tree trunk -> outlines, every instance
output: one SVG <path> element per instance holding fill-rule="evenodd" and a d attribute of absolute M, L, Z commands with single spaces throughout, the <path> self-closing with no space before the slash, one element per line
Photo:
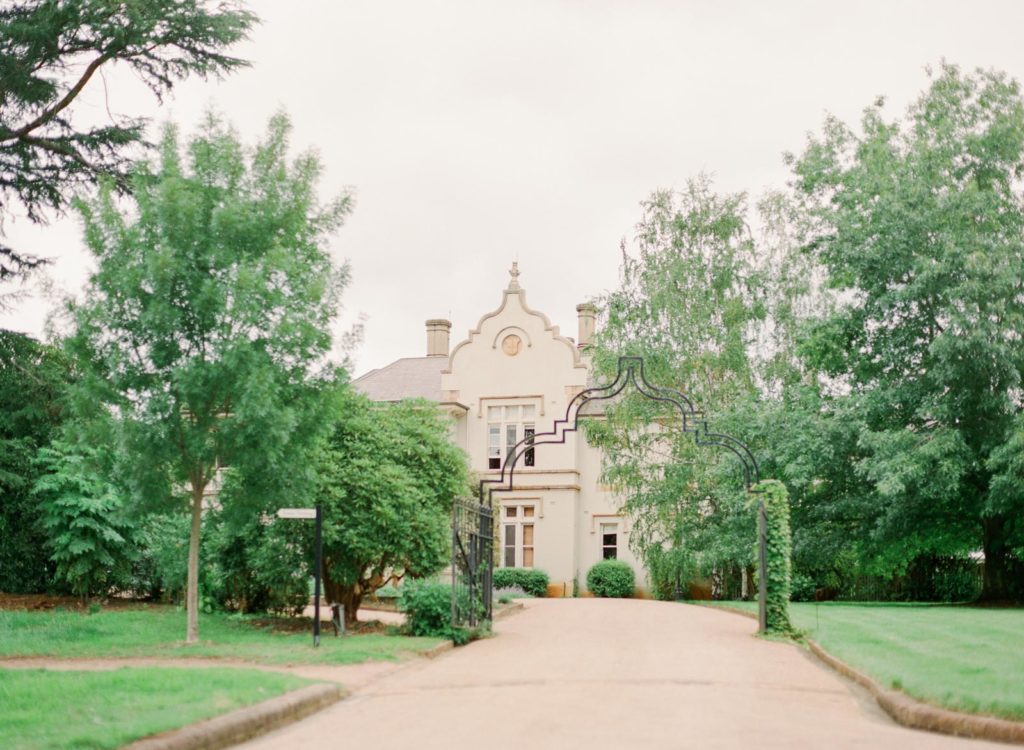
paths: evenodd
<path fill-rule="evenodd" d="M 354 628 L 357 622 L 357 615 L 363 596 L 361 592 L 357 594 L 356 592 L 359 586 L 353 587 L 344 587 L 342 593 L 340 600 L 344 607 L 344 617 L 346 630 Z"/>
<path fill-rule="evenodd" d="M 337 582 L 331 578 L 331 558 L 325 558 L 323 578 L 324 584 L 324 593 L 331 605 L 341 605 L 345 612 L 345 628 L 347 629 L 355 626 L 357 613 L 364 597 L 384 585 L 385 578 L 377 572 L 368 578 L 350 586 Z"/>
<path fill-rule="evenodd" d="M 198 614 L 198 581 L 200 540 L 202 505 L 205 486 L 200 482 L 193 481 L 192 488 L 191 528 L 189 545 L 186 600 L 187 620 L 187 631 L 186 644 L 196 644 L 199 639 Z"/>
<path fill-rule="evenodd" d="M 1024 593 L 1024 564 L 1013 555 L 1007 540 L 1007 519 L 1001 515 L 982 519 L 983 535 L 983 547 L 985 558 L 983 569 L 983 586 L 979 600 L 989 602 L 1007 602 L 1020 600 Z"/>
<path fill-rule="evenodd" d="M 355 623 L 355 614 L 359 609 L 359 604 L 362 599 L 361 595 L 355 602 L 355 609 L 351 609 L 352 593 L 352 587 L 343 585 L 331 578 L 331 559 L 324 559 L 324 570 L 321 575 L 324 583 L 324 594 L 327 598 L 329 605 L 341 605 L 344 613 L 346 630 Z"/>
<path fill-rule="evenodd" d="M 332 580 L 329 572 L 330 568 L 329 561 L 325 560 L 322 573 L 323 591 L 329 604 L 342 604 L 344 608 L 344 623 L 347 630 L 357 623 L 357 613 L 363 597 L 362 589 L 358 584 L 354 586 L 344 585 Z M 357 596 L 356 592 L 357 588 L 359 592 Z"/>

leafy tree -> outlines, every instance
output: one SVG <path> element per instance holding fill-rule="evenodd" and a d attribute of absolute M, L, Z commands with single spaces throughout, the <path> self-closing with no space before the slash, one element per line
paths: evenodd
<path fill-rule="evenodd" d="M 268 514 L 233 514 L 211 510 L 204 515 L 203 536 L 207 559 L 201 578 L 201 590 L 209 603 L 223 609 L 245 612 L 264 612 L 271 610 L 301 613 L 309 601 L 309 579 L 311 572 L 312 529 L 293 522 L 274 523 Z"/>
<path fill-rule="evenodd" d="M 1024 593 L 1024 491 L 1014 470 L 1024 368 L 1024 205 L 1019 184 L 1024 173 L 1024 103 L 1017 83 L 996 72 L 967 73 L 944 63 L 927 90 L 901 120 L 886 120 L 881 100 L 865 110 L 858 131 L 831 117 L 799 157 L 791 157 L 795 190 L 806 218 L 805 250 L 827 269 L 829 282 L 843 303 L 817 321 L 802 345 L 808 367 L 832 379 L 832 394 L 859 420 L 856 471 L 874 490 L 860 509 L 859 536 L 868 555 L 893 568 L 923 554 L 956 555 L 981 547 L 985 555 L 983 598 L 1005 599 Z"/>
<path fill-rule="evenodd" d="M 344 604 L 347 623 L 354 624 L 362 598 L 388 582 L 392 576 L 418 578 L 438 573 L 450 560 L 450 516 L 453 498 L 468 492 L 467 456 L 450 442 L 447 418 L 430 402 L 408 401 L 395 404 L 376 404 L 347 389 L 340 393 L 331 434 L 318 456 L 318 498 L 324 518 L 323 553 L 325 591 L 330 601 Z"/>
<path fill-rule="evenodd" d="M 64 419 L 65 405 L 64 395 L 70 376 L 67 360 L 59 348 L 41 343 L 26 335 L 9 331 L 0 331 L 0 590 L 14 593 L 42 591 L 52 583 L 54 569 L 45 545 L 45 534 L 38 524 L 37 500 L 30 493 L 42 469 L 35 460 L 40 448 L 46 447 L 58 432 Z"/>
<path fill-rule="evenodd" d="M 331 346 L 330 327 L 348 271 L 334 267 L 325 248 L 327 238 L 351 209 L 347 194 L 322 206 L 314 189 L 321 169 L 315 154 L 305 154 L 290 164 L 287 158 L 289 123 L 284 114 L 273 117 L 265 140 L 254 149 L 245 149 L 231 130 L 210 115 L 183 155 L 175 128 L 165 130 L 157 165 L 141 164 L 133 181 L 134 213 L 120 209 L 109 186 L 94 201 L 81 205 L 87 243 L 98 263 L 82 302 L 72 306 L 78 329 L 69 344 L 82 369 L 81 393 L 118 416 L 125 454 L 132 456 L 129 479 L 137 498 L 191 513 L 187 587 L 188 643 L 197 641 L 200 532 L 204 500 L 221 483 L 217 503 L 226 510 L 244 504 L 247 510 L 301 492 L 310 476 L 303 452 L 320 431 L 322 395 L 336 375 L 324 358 Z"/>
<path fill-rule="evenodd" d="M 172 508 L 164 512 L 145 513 L 138 521 L 138 525 L 132 536 L 138 555 L 133 572 L 131 590 L 137 595 L 179 604 L 185 600 L 185 588 L 187 577 L 187 565 L 190 530 L 190 518 Z"/>
<path fill-rule="evenodd" d="M 596 370 L 610 378 L 620 355 L 643 355 L 649 381 L 683 391 L 723 429 L 729 428 L 729 410 L 757 395 L 757 386 L 750 344 L 752 332 L 765 315 L 754 241 L 746 224 L 746 204 L 744 195 L 715 195 L 706 177 L 690 181 L 682 192 L 657 192 L 644 205 L 633 252 L 624 251 L 620 287 L 602 299 L 603 321 L 592 351 Z M 657 576 L 659 586 L 697 571 L 705 575 L 749 565 L 755 518 L 745 507 L 743 480 L 733 463 L 695 445 L 692 434 L 683 433 L 681 420 L 662 403 L 632 395 L 607 408 L 607 420 L 588 424 L 588 440 L 605 448 L 605 476 L 621 492 L 634 523 L 630 542 Z M 669 548 L 694 552 L 666 554 Z"/>
<path fill-rule="evenodd" d="M 848 592 L 855 576 L 862 573 L 890 574 L 891 568 L 875 569 L 861 541 L 866 532 L 862 525 L 866 507 L 873 507 L 877 501 L 870 485 L 856 472 L 856 465 L 865 453 L 858 443 L 861 424 L 858 414 L 846 400 L 829 398 L 817 383 L 804 380 L 787 383 L 778 396 L 764 398 L 744 414 L 742 426 L 745 439 L 757 447 L 762 476 L 781 478 L 787 486 L 792 518 L 793 562 L 795 571 L 811 581 L 812 593 L 820 587 L 827 597 Z"/>
<path fill-rule="evenodd" d="M 236 3 L 201 0 L 135 0 L 126 3 L 107 0 L 20 0 L 0 7 L 0 197 L 3 215 L 12 215 L 11 201 L 19 202 L 32 222 L 44 223 L 47 210 L 62 211 L 80 186 L 95 184 L 105 176 L 120 188 L 128 189 L 133 145 L 143 143 L 146 120 L 135 117 L 112 118 L 109 124 L 89 125 L 75 118 L 75 101 L 100 72 L 118 63 L 134 72 L 161 99 L 177 81 L 190 75 L 220 76 L 248 63 L 224 53 L 226 48 L 245 38 L 256 19 Z M 0 245 L 0 280 L 25 273 L 43 262 L 38 257 Z"/>
<path fill-rule="evenodd" d="M 44 469 L 33 490 L 39 499 L 39 523 L 47 533 L 47 546 L 56 565 L 56 576 L 69 586 L 72 592 L 87 599 L 93 595 L 105 593 L 115 586 L 123 585 L 130 577 L 136 550 L 131 535 L 134 526 L 126 516 L 125 498 L 117 485 L 109 481 L 102 470 L 103 462 L 99 449 L 75 446 L 59 440 L 40 450 L 38 460 Z"/>

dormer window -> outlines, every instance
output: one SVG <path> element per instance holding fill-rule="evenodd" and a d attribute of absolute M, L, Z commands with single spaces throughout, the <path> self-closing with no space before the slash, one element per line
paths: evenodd
<path fill-rule="evenodd" d="M 535 422 L 536 406 L 532 404 L 519 404 L 515 405 L 491 406 L 487 408 L 488 426 L 488 469 L 501 469 L 510 459 L 517 443 L 525 438 L 532 438 L 535 433 Z M 533 446 L 527 448 L 516 466 L 534 467 L 535 457 Z"/>

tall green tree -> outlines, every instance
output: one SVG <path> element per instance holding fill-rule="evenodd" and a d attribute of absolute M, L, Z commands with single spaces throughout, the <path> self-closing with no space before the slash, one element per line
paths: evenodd
<path fill-rule="evenodd" d="M 59 439 L 40 450 L 37 461 L 43 469 L 34 487 L 37 500 L 38 524 L 46 531 L 46 545 L 56 566 L 55 575 L 58 582 L 84 598 L 105 593 L 115 586 L 123 587 L 129 581 L 133 563 L 138 554 L 133 535 L 135 527 L 127 511 L 123 488 L 110 479 L 110 472 L 104 470 L 110 463 L 109 457 L 102 456 L 104 448 L 71 444 Z"/>
<path fill-rule="evenodd" d="M 111 122 L 92 126 L 76 116 L 76 100 L 108 69 L 117 64 L 133 71 L 160 99 L 170 91 L 176 82 L 190 75 L 220 76 L 248 63 L 224 51 L 245 37 L 257 19 L 234 2 L 213 2 L 206 0 L 19 0 L 0 7 L 0 219 L 11 216 L 19 204 L 33 223 L 45 222 L 48 211 L 62 212 L 81 186 L 96 184 L 101 178 L 110 178 L 118 188 L 128 189 L 134 146 L 143 143 L 146 119 L 127 116 L 111 117 Z M 0 280 L 20 276 L 40 264 L 40 257 L 0 244 Z"/>
<path fill-rule="evenodd" d="M 436 574 L 450 562 L 450 521 L 453 498 L 469 493 L 468 462 L 465 453 L 450 442 L 450 421 L 434 404 L 423 401 L 408 401 L 395 404 L 376 404 L 348 389 L 342 390 L 334 412 L 332 430 L 317 459 L 317 500 L 323 507 L 324 588 L 329 600 L 344 604 L 346 621 L 353 626 L 362 598 L 388 582 L 392 576 L 417 578 Z"/>
<path fill-rule="evenodd" d="M 729 412 L 757 395 L 757 383 L 750 337 L 765 315 L 755 241 L 748 227 L 745 195 L 716 195 L 706 177 L 691 180 L 683 191 L 657 191 L 644 204 L 633 247 L 624 248 L 620 287 L 601 300 L 602 324 L 591 350 L 596 370 L 609 378 L 620 355 L 643 355 L 649 381 L 683 391 L 711 418 L 715 427 L 729 430 Z M 606 409 L 606 419 L 588 426 L 588 439 L 605 448 L 605 476 L 625 498 L 625 509 L 635 521 L 630 541 L 654 573 L 683 576 L 714 573 L 749 565 L 755 516 L 745 508 L 743 480 L 734 464 L 710 451 L 696 447 L 692 434 L 684 433 L 681 419 L 660 402 L 630 396 Z M 666 556 L 666 545 L 675 552 Z"/>
<path fill-rule="evenodd" d="M 0 330 L 0 591 L 19 593 L 35 592 L 47 589 L 53 578 L 54 567 L 46 547 L 46 535 L 39 523 L 38 504 L 31 490 L 43 469 L 35 459 L 40 449 L 46 447 L 58 433 L 65 419 L 66 405 L 65 393 L 70 379 L 69 362 L 60 348 L 42 343 L 24 334 Z"/>
<path fill-rule="evenodd" d="M 806 218 L 805 250 L 827 270 L 829 282 L 843 303 L 811 327 L 802 349 L 809 367 L 831 379 L 832 391 L 859 420 L 857 473 L 873 488 L 874 502 L 861 509 L 861 536 L 871 552 L 895 565 L 923 554 L 961 554 L 980 547 L 985 553 L 983 597 L 1001 599 L 1024 595 L 1024 488 L 1014 470 L 1024 368 L 1024 205 L 1024 105 L 1018 83 L 995 71 L 966 72 L 945 63 L 935 74 L 930 86 L 901 119 L 886 119 L 881 100 L 865 110 L 858 130 L 830 118 L 800 156 L 791 158 L 795 190 Z"/>
<path fill-rule="evenodd" d="M 220 486 L 216 503 L 225 509 L 243 503 L 252 508 L 299 493 L 310 475 L 304 451 L 320 432 L 323 393 L 336 379 L 335 369 L 326 359 L 347 269 L 334 266 L 325 243 L 352 208 L 348 194 L 322 204 L 315 193 L 321 165 L 313 152 L 288 161 L 289 120 L 281 114 L 271 120 L 265 140 L 254 148 L 245 148 L 231 130 L 211 115 L 183 151 L 174 127 L 165 130 L 158 163 L 141 165 L 133 179 L 133 210 L 121 209 L 110 186 L 94 201 L 81 205 L 87 243 L 98 263 L 81 302 L 71 306 L 78 328 L 69 345 L 83 372 L 79 391 L 118 417 L 124 454 L 132 457 L 130 482 L 139 498 L 191 513 L 187 585 L 188 643 L 198 639 L 198 591 L 201 517 L 207 496 Z"/>

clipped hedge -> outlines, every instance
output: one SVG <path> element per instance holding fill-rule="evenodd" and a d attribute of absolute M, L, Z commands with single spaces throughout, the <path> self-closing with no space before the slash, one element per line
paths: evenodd
<path fill-rule="evenodd" d="M 597 563 L 587 573 L 587 587 L 595 596 L 611 598 L 627 598 L 633 596 L 635 588 L 635 575 L 631 566 L 621 560 L 609 559 Z"/>
<path fill-rule="evenodd" d="M 545 597 L 549 583 L 549 576 L 543 570 L 519 568 L 496 568 L 493 573 L 493 588 L 498 589 L 519 588 L 525 593 L 537 597 Z"/>

